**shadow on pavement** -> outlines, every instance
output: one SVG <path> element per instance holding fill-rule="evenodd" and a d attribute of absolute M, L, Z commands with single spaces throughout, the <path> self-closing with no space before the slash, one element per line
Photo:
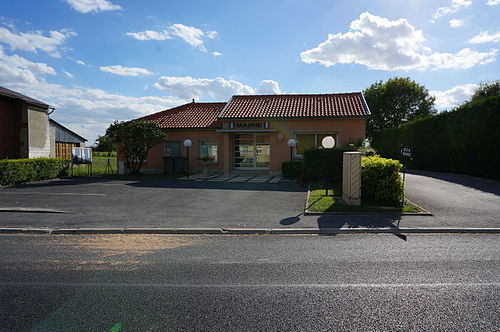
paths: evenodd
<path fill-rule="evenodd" d="M 485 179 L 462 174 L 444 173 L 427 171 L 415 170 L 406 170 L 407 174 L 417 175 L 429 177 L 465 186 L 474 189 L 500 196 L 500 182 L 490 179 Z"/>
<path fill-rule="evenodd" d="M 305 188 L 296 183 L 291 182 L 279 183 L 222 182 L 210 181 L 194 181 L 174 179 L 148 178 L 144 179 L 130 178 L 96 177 L 74 177 L 72 178 L 50 180 L 43 182 L 20 184 L 10 187 L 18 189 L 27 188 L 53 188 L 93 184 L 117 184 L 126 185 L 139 188 L 163 188 L 202 189 L 239 190 L 273 191 L 290 192 L 306 192 Z"/>

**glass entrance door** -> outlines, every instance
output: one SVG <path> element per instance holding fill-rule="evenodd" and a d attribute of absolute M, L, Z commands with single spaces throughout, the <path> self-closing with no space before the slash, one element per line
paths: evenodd
<path fill-rule="evenodd" d="M 261 170 L 269 169 L 270 159 L 270 150 L 269 135 L 253 134 L 234 134 L 233 138 L 234 168 L 242 170 Z"/>

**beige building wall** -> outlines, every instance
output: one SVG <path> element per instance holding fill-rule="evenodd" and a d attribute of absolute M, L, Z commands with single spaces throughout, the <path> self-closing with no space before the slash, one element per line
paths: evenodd
<path fill-rule="evenodd" d="M 181 150 L 181 156 L 186 156 L 186 149 L 183 145 L 183 141 L 188 138 L 192 140 L 193 145 L 189 150 L 189 170 L 199 170 L 203 168 L 196 159 L 200 154 L 199 149 L 200 141 L 216 141 L 218 146 L 218 163 L 211 165 L 209 169 L 231 173 L 233 169 L 233 136 L 235 132 L 229 128 L 229 122 L 268 122 L 270 127 L 260 133 L 269 135 L 270 147 L 270 172 L 276 174 L 281 173 L 281 162 L 290 160 L 290 149 L 287 144 L 288 139 L 295 138 L 297 133 L 334 133 L 337 139 L 336 147 L 342 147 L 359 141 L 365 138 L 365 118 L 346 118 L 344 119 L 291 119 L 269 120 L 238 120 L 224 121 L 224 128 L 220 130 L 209 129 L 205 130 L 166 130 L 168 141 L 180 141 Z M 149 153 L 147 161 L 143 166 L 143 173 L 162 173 L 164 169 L 165 143 L 161 143 L 152 148 Z M 240 129 L 238 133 L 253 133 L 257 131 L 250 129 Z"/>
<path fill-rule="evenodd" d="M 28 120 L 28 158 L 49 157 L 51 152 L 51 144 L 48 116 L 47 112 L 38 110 L 32 108 L 28 108 L 27 112 Z"/>

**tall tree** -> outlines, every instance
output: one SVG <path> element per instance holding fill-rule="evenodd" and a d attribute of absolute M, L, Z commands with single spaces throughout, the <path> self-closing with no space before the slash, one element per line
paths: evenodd
<path fill-rule="evenodd" d="M 384 129 L 397 127 L 405 122 L 410 121 L 436 113 L 434 106 L 435 97 L 431 96 L 426 88 L 407 77 L 405 78 L 396 77 L 390 79 L 386 82 L 378 81 L 363 91 L 364 96 L 372 115 L 367 124 L 367 138 L 372 139 L 380 135 Z"/>
<path fill-rule="evenodd" d="M 166 137 L 166 135 L 156 123 L 139 120 L 135 121 L 121 122 L 116 121 L 107 128 L 105 136 L 112 142 L 119 154 L 120 154 L 124 157 L 126 166 L 132 174 L 138 174 L 142 166 L 143 162 L 147 157 L 149 150 L 154 146 L 162 142 Z"/>
<path fill-rule="evenodd" d="M 500 80 L 496 80 L 498 81 L 494 81 L 480 84 L 472 96 L 471 101 L 472 102 L 481 99 L 493 96 L 500 96 Z"/>

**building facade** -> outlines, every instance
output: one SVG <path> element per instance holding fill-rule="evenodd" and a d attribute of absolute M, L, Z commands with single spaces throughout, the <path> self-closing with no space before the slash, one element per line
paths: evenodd
<path fill-rule="evenodd" d="M 71 159 L 72 157 L 71 153 L 73 147 L 84 147 L 87 140 L 81 136 L 69 129 L 52 119 L 49 119 L 50 132 L 51 138 L 51 147 L 50 156 L 53 157 L 67 159 Z"/>
<path fill-rule="evenodd" d="M 154 122 L 166 131 L 167 140 L 151 149 L 142 170 L 145 173 L 163 173 L 165 167 L 163 157 L 188 157 L 190 170 L 200 170 L 204 167 L 199 159 L 208 157 L 214 161 L 208 168 L 212 170 L 227 173 L 253 171 L 268 172 L 272 174 L 280 174 L 282 162 L 292 159 L 302 159 L 304 150 L 321 146 L 322 139 L 326 136 L 334 137 L 337 148 L 359 142 L 365 138 L 366 119 L 371 115 L 362 93 L 357 92 L 340 94 L 262 95 L 234 96 L 226 103 L 200 103 L 194 102 L 147 116 L 139 119 Z M 291 138 L 296 139 L 297 146 L 291 151 L 286 142 Z M 188 154 L 183 144 L 184 139 L 189 139 L 193 142 Z"/>
<path fill-rule="evenodd" d="M 51 145 L 49 127 L 49 114 L 51 109 L 49 105 L 14 91 L 0 87 L 0 159 L 13 159 L 26 158 L 49 157 Z"/>

